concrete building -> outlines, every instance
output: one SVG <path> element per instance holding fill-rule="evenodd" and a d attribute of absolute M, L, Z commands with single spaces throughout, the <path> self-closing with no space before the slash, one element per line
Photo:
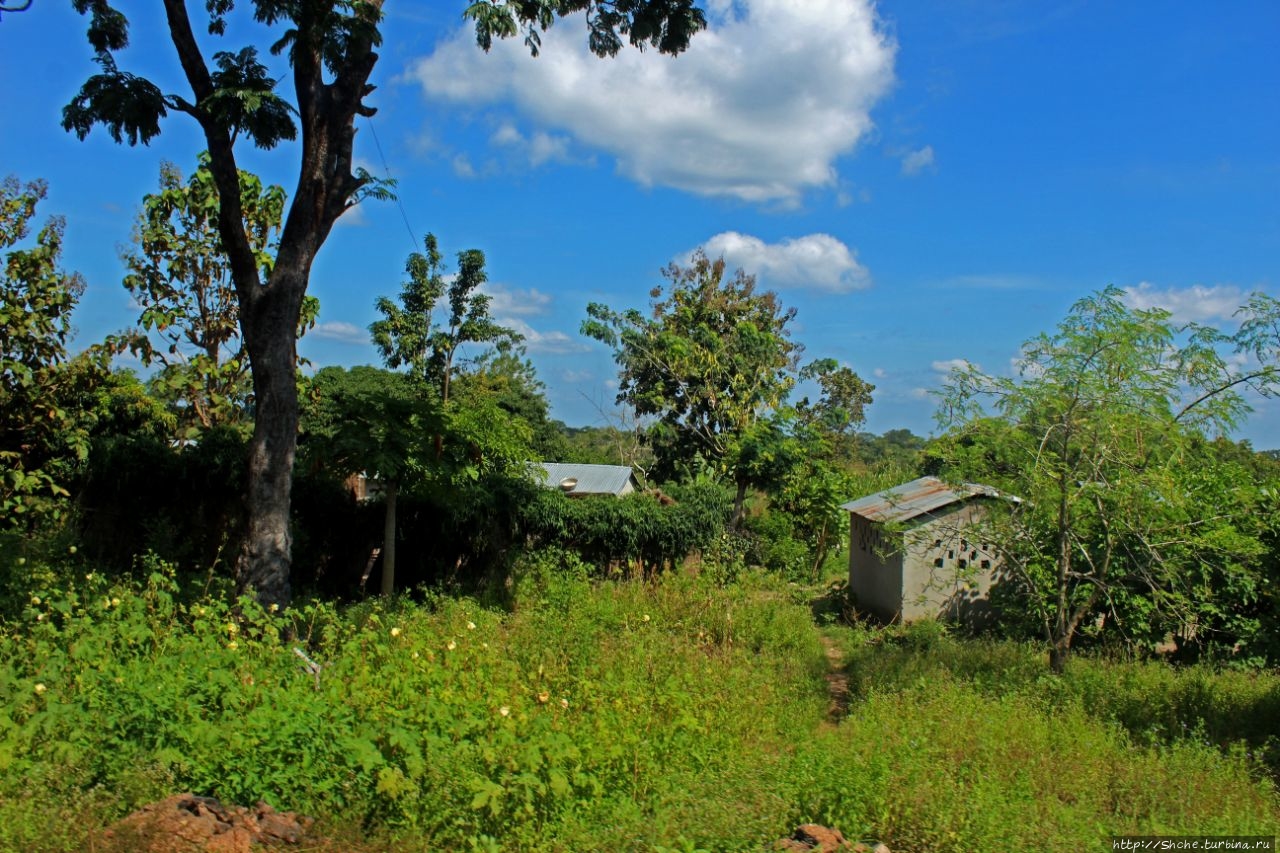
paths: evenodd
<path fill-rule="evenodd" d="M 992 501 L 1001 497 L 996 489 L 976 484 L 949 485 L 934 477 L 924 477 L 842 505 L 850 514 L 850 588 L 856 609 L 886 620 L 909 621 L 932 616 L 979 627 L 990 617 L 988 594 L 995 575 L 996 560 L 989 543 L 982 541 L 980 524 Z"/>

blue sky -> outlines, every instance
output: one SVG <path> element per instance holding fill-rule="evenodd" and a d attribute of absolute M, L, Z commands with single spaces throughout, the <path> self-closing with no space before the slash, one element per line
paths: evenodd
<path fill-rule="evenodd" d="M 1223 325 L 1255 289 L 1280 297 L 1280 3 L 1022 2 L 1015 0 L 707 0 L 712 25 L 680 59 L 630 51 L 611 61 L 588 56 L 582 21 L 564 20 L 545 36 L 542 57 L 531 60 L 517 39 L 480 53 L 460 15 L 464 2 L 388 2 L 372 122 L 358 122 L 357 155 L 370 171 L 397 178 L 400 203 L 366 203 L 341 220 L 315 267 L 311 292 L 322 300 L 320 323 L 301 347 L 317 365 L 378 362 L 366 336 L 376 297 L 398 293 L 406 256 L 424 232 L 435 232 L 446 255 L 476 247 L 486 251 L 496 314 L 523 332 L 556 416 L 571 424 L 600 423 L 613 406 L 615 370 L 607 351 L 577 334 L 587 302 L 643 307 L 664 266 L 701 246 L 752 273 L 799 311 L 792 333 L 811 357 L 835 357 L 877 385 L 867 428 L 933 432 L 931 392 L 958 359 L 1006 374 L 1022 340 L 1052 328 L 1075 300 L 1110 283 L 1126 289 L 1134 305 L 1167 307 L 1180 319 Z M 75 321 L 84 343 L 136 322 L 118 260 L 144 193 L 155 190 L 162 159 L 189 171 L 202 145 L 191 121 L 177 115 L 151 148 L 117 146 L 99 129 L 83 144 L 59 128 L 59 111 L 93 70 L 82 21 L 64 0 L 37 0 L 30 11 L 0 18 L 0 172 L 50 183 L 42 213 L 67 216 L 66 264 L 90 282 Z M 184 91 L 157 5 L 120 2 L 135 27 L 121 66 L 153 77 L 168 91 Z M 241 165 L 291 189 L 298 152 L 288 144 L 273 152 L 241 151 Z M 1262 448 L 1280 447 L 1280 405 L 1258 401 L 1256 413 L 1237 435 Z"/>

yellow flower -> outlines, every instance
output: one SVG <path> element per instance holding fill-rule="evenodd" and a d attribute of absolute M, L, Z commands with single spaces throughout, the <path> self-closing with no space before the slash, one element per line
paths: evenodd
<path fill-rule="evenodd" d="M 567 698 L 562 698 L 560 701 L 561 707 L 564 709 L 568 709 L 569 705 Z"/>
<path fill-rule="evenodd" d="M 537 694 L 537 699 L 539 703 L 544 704 L 549 701 L 550 695 L 548 691 L 542 691 Z"/>
<path fill-rule="evenodd" d="M 446 647 L 449 651 L 456 649 L 457 645 L 455 641 L 451 639 L 448 643 Z"/>
<path fill-rule="evenodd" d="M 503 706 L 499 708 L 499 714 L 504 717 L 509 716 L 510 710 L 508 706 Z"/>
<path fill-rule="evenodd" d="M 118 607 L 121 603 L 119 597 L 113 597 L 111 600 L 111 605 L 114 607 Z"/>
<path fill-rule="evenodd" d="M 402 630 L 398 627 L 392 627 L 389 634 L 393 637 L 398 637 Z"/>
<path fill-rule="evenodd" d="M 236 623 L 232 622 L 227 624 L 226 629 L 229 634 L 233 636 L 238 633 L 239 628 Z"/>
<path fill-rule="evenodd" d="M 642 621 L 645 622 L 649 622 L 651 617 L 647 613 L 642 616 Z"/>
<path fill-rule="evenodd" d="M 44 694 L 47 689 L 45 684 L 41 683 L 37 683 L 34 687 L 34 692 L 38 695 Z"/>
<path fill-rule="evenodd" d="M 467 626 L 468 630 L 475 630 L 477 627 L 475 623 L 471 621 L 467 621 Z"/>
<path fill-rule="evenodd" d="M 278 603 L 271 603 L 269 607 L 269 612 L 273 613 L 278 612 L 279 608 Z"/>
<path fill-rule="evenodd" d="M 40 605 L 43 602 L 39 596 L 33 596 L 30 603 L 34 606 Z"/>
<path fill-rule="evenodd" d="M 238 645 L 236 641 L 232 640 L 233 641 L 228 642 L 227 647 L 230 650 L 234 650 L 238 648 Z"/>

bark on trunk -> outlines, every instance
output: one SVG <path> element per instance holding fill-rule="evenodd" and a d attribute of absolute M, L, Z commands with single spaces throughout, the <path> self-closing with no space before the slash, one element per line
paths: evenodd
<path fill-rule="evenodd" d="M 381 596 L 388 597 L 393 595 L 395 587 L 396 557 L 396 543 L 398 483 L 392 479 L 386 483 L 384 526 L 384 541 L 382 554 L 383 564 L 381 579 Z"/>
<path fill-rule="evenodd" d="M 745 481 L 739 481 L 736 485 L 736 490 L 730 525 L 730 529 L 735 532 L 739 530 L 741 522 L 745 514 L 745 500 L 747 485 Z"/>
<path fill-rule="evenodd" d="M 307 278 L 305 272 L 292 275 L 277 268 L 272 287 L 264 290 L 248 312 L 241 306 L 242 331 L 252 366 L 255 416 L 254 431 L 249 450 L 246 536 L 237 568 L 237 591 L 252 594 L 263 604 L 285 606 L 290 600 L 291 539 L 290 522 L 292 471 L 296 449 L 298 410 L 296 375 L 296 336 L 280 334 L 279 329 L 295 329 Z"/>

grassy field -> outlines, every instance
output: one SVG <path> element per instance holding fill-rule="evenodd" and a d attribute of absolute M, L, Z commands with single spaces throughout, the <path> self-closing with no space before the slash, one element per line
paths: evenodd
<path fill-rule="evenodd" d="M 1280 824 L 1280 801 L 1273 783 L 1280 738 L 1280 677 L 1077 659 L 1061 678 L 1047 675 L 1042 654 L 1021 645 L 954 640 L 936 626 L 887 631 L 815 623 L 804 591 L 755 575 L 723 588 L 704 578 L 669 577 L 657 583 L 592 583 L 573 561 L 550 554 L 523 567 L 504 607 L 437 595 L 339 608 L 317 603 L 274 615 L 212 597 L 183 597 L 162 571 L 131 587 L 90 578 L 38 595 L 0 637 L 0 851 L 85 850 L 105 825 L 143 803 L 187 789 L 238 803 L 258 801 L 318 816 L 333 850 L 460 851 L 759 851 L 808 820 L 902 851 L 1105 850 L 1112 834 L 1274 834 Z M 824 638 L 849 678 L 848 716 L 831 723 Z M 319 666 L 319 676 L 306 672 L 296 647 Z"/>

